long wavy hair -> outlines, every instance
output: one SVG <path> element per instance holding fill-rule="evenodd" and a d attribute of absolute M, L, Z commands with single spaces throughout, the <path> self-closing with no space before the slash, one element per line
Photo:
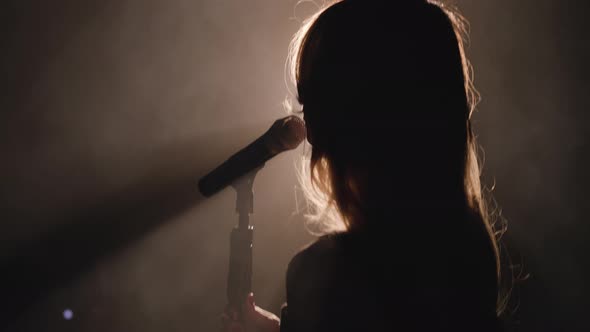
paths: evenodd
<path fill-rule="evenodd" d="M 287 70 L 296 87 L 298 102 L 302 105 L 312 154 L 306 158 L 299 178 L 311 208 L 307 216 L 316 232 L 352 231 L 373 227 L 396 227 L 395 219 L 408 216 L 442 219 L 462 218 L 481 226 L 487 235 L 496 266 L 496 280 L 501 284 L 499 237 L 504 228 L 503 222 L 496 225 L 488 210 L 480 181 L 481 171 L 476 140 L 471 123 L 471 117 L 479 98 L 473 84 L 472 68 L 465 54 L 468 24 L 456 9 L 437 1 L 413 0 L 346 0 L 331 2 L 305 21 L 291 42 Z M 505 306 L 507 296 L 499 293 L 497 304 L 498 314 Z"/>

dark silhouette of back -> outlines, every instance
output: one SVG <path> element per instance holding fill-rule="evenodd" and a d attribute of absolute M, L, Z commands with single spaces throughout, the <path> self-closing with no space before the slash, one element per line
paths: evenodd
<path fill-rule="evenodd" d="M 495 311 L 496 295 L 495 262 L 492 250 L 485 247 L 487 235 L 485 230 L 474 227 L 461 230 L 439 227 L 425 221 L 410 219 L 416 226 L 403 227 L 387 232 L 351 232 L 325 236 L 301 252 L 291 261 L 287 274 L 287 303 L 282 316 L 282 331 L 501 331 L 501 326 Z M 457 236 L 462 231 L 465 241 L 449 245 L 446 239 Z M 490 256 L 481 258 L 481 252 L 488 251 Z M 439 226 L 446 220 L 437 220 Z"/>

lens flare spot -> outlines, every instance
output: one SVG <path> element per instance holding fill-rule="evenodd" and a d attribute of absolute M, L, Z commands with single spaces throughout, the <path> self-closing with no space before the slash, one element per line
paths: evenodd
<path fill-rule="evenodd" d="M 65 309 L 63 312 L 63 316 L 65 320 L 71 320 L 73 317 L 73 311 L 70 309 Z"/>

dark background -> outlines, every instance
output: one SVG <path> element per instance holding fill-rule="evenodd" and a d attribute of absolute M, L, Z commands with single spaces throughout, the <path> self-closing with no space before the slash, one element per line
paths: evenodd
<path fill-rule="evenodd" d="M 1 3 L 0 76 L 0 331 L 210 331 L 216 328 L 225 300 L 229 231 L 236 221 L 233 192 L 229 189 L 207 201 L 196 192 L 196 181 L 209 169 L 254 138 L 285 112 L 280 104 L 288 94 L 284 81 L 284 64 L 289 41 L 302 19 L 315 9 L 309 2 L 295 7 L 296 0 L 219 1 L 157 0 L 52 1 L 6 0 Z M 586 192 L 590 160 L 588 145 L 589 44 L 586 1 L 532 0 L 463 1 L 457 1 L 471 23 L 471 43 L 468 51 L 475 68 L 475 83 L 483 97 L 474 120 L 485 156 L 484 176 L 510 226 L 505 238 L 519 271 L 531 276 L 515 288 L 511 327 L 518 331 L 590 331 L 587 313 L 590 303 L 588 249 L 590 203 Z M 284 271 L 291 256 L 311 239 L 303 225 L 304 206 L 295 175 L 303 147 L 270 161 L 256 179 L 254 288 L 258 305 L 277 312 L 284 298 Z M 71 308 L 75 317 L 66 321 L 61 314 Z"/>

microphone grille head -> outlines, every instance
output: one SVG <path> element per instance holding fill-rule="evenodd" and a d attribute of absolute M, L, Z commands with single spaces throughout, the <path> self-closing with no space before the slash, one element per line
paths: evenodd
<path fill-rule="evenodd" d="M 304 122 L 302 119 L 294 115 L 290 115 L 275 122 L 271 128 L 272 133 L 270 135 L 273 139 L 269 147 L 273 153 L 279 153 L 283 151 L 294 149 L 299 146 L 306 136 L 306 130 Z"/>
<path fill-rule="evenodd" d="M 292 115 L 288 117 L 287 116 L 285 124 L 284 146 L 288 149 L 293 149 L 299 146 L 306 136 L 306 130 L 304 122 L 302 119 L 294 115 Z"/>

